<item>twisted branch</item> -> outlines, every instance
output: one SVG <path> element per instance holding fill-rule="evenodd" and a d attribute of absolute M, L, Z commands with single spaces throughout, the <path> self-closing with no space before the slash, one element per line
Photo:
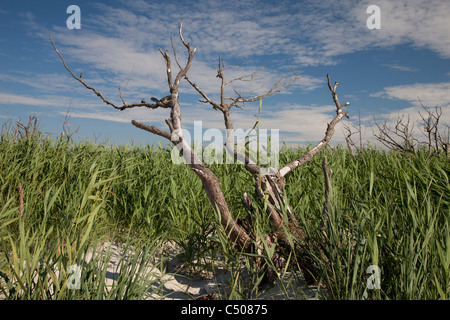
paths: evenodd
<path fill-rule="evenodd" d="M 102 94 L 93 87 L 89 86 L 86 82 L 82 80 L 82 73 L 78 78 L 67 65 L 64 59 L 57 48 L 56 48 L 55 44 L 50 35 L 49 34 L 49 38 L 54 49 L 63 63 L 65 68 L 72 76 L 75 79 L 79 82 L 86 88 L 92 91 L 99 97 L 100 97 L 103 102 L 112 107 L 118 110 L 123 110 L 136 107 L 146 107 L 151 109 L 155 109 L 159 107 L 166 108 L 170 108 L 170 104 L 166 102 L 168 102 L 166 97 L 160 100 L 154 98 L 150 98 L 154 101 L 157 103 L 147 103 L 144 99 L 140 103 L 126 104 L 122 97 L 119 86 L 120 97 L 123 103 L 123 106 L 118 106 L 105 98 Z M 161 102 L 165 100 L 165 103 Z"/>
<path fill-rule="evenodd" d="M 297 168 L 302 166 L 312 160 L 313 157 L 319 152 L 328 144 L 332 137 L 335 131 L 335 126 L 344 116 L 348 118 L 347 111 L 343 112 L 343 108 L 349 105 L 351 103 L 347 102 L 341 105 L 338 99 L 336 89 L 338 84 L 337 80 L 333 86 L 331 85 L 330 78 L 327 73 L 328 85 L 334 101 L 336 106 L 336 116 L 327 126 L 324 138 L 312 149 L 301 157 L 292 161 L 279 170 L 280 176 L 283 177 Z"/>

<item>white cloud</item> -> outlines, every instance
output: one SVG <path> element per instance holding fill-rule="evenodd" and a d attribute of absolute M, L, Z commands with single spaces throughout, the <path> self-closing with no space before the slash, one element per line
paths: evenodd
<path fill-rule="evenodd" d="M 88 111 L 70 111 L 70 116 L 73 118 L 80 118 L 93 119 L 116 122 L 125 123 L 131 123 L 131 120 L 135 120 L 148 123 L 159 126 L 164 129 L 167 127 L 164 121 L 169 115 L 169 109 L 157 109 L 137 108 L 127 109 L 122 111 L 114 110 L 109 107 L 105 106 L 102 108 L 96 108 L 95 111 L 90 111 L 93 109 L 84 109 Z M 59 112 L 62 115 L 67 113 L 65 112 Z"/>
<path fill-rule="evenodd" d="M 109 4 L 96 4 L 97 12 L 83 15 L 83 29 L 79 32 L 73 32 L 63 27 L 53 27 L 51 33 L 59 49 L 74 72 L 83 71 L 83 79 L 101 91 L 107 99 L 119 103 L 118 84 L 124 89 L 130 77 L 127 89 L 127 102 L 168 94 L 167 82 L 164 61 L 157 48 L 170 49 L 170 33 L 174 32 L 174 40 L 181 61 L 185 59 L 185 51 L 178 38 L 178 23 L 183 21 L 185 40 L 200 46 L 189 75 L 210 97 L 218 99 L 220 81 L 215 77 L 219 53 L 230 64 L 243 62 L 239 68 L 226 70 L 227 80 L 248 74 L 261 67 L 262 56 L 268 56 L 269 66 L 259 74 L 263 81 L 235 83 L 240 93 L 257 88 L 254 94 L 262 93 L 280 78 L 282 71 L 298 65 L 313 66 L 336 64 L 343 54 L 407 44 L 436 51 L 442 58 L 450 58 L 450 7 L 447 0 L 401 0 L 397 1 L 379 0 L 376 4 L 380 6 L 382 15 L 381 30 L 367 30 L 367 7 L 373 1 L 289 1 L 275 4 L 270 2 L 233 0 L 214 3 L 200 1 L 179 4 L 139 0 L 123 2 L 122 8 L 114 8 Z M 131 112 L 99 111 L 103 103 L 74 80 L 62 74 L 66 71 L 62 67 L 60 75 L 0 74 L 0 80 L 18 82 L 40 90 L 83 92 L 83 98 L 77 98 L 77 107 L 95 107 L 95 109 L 77 111 L 71 116 L 122 122 L 127 122 L 133 119 L 165 125 L 163 120 L 169 116 L 167 110 L 135 109 Z M 263 115 L 261 124 L 290 133 L 289 139 L 299 138 L 314 141 L 323 137 L 327 123 L 333 118 L 334 106 L 315 107 L 287 104 L 270 116 Z M 409 101 L 415 107 L 420 105 L 418 96 L 425 105 L 449 106 L 450 83 L 408 85 L 387 87 L 371 96 Z M 204 105 L 199 107 L 183 106 L 183 121 L 186 125 L 201 116 L 209 126 L 223 128 L 222 114 Z M 43 106 L 68 106 L 60 97 L 49 96 L 47 91 L 45 97 L 37 97 L 0 93 L 0 99 L 5 102 Z M 309 92 L 324 84 L 323 80 L 301 73 L 296 85 L 282 93 L 289 93 L 299 88 Z M 254 109 L 244 111 L 234 110 L 232 115 L 236 127 L 249 128 L 254 124 Z M 25 23 L 46 38 L 49 31 L 35 23 L 37 19 L 32 13 L 24 13 Z M 399 61 L 387 62 L 383 66 L 401 71 L 410 72 L 417 70 Z M 194 93 L 193 89 L 184 83 L 182 93 Z M 52 61 L 61 65 L 56 54 L 52 52 Z M 230 86 L 228 93 L 233 94 L 233 86 Z"/>
<path fill-rule="evenodd" d="M 42 90 L 46 92 L 65 92 L 73 90 L 76 86 L 72 81 L 68 81 L 69 77 L 65 73 L 42 74 L 33 73 L 29 72 L 17 72 L 8 74 L 0 73 L 0 81 L 11 83 L 11 82 L 20 83 L 30 87 Z"/>
<path fill-rule="evenodd" d="M 75 118 L 79 118 L 92 119 L 109 121 L 116 122 L 125 123 L 129 123 L 132 121 L 123 117 L 118 113 L 114 115 L 110 114 L 101 113 L 89 112 L 70 112 L 70 117 Z M 61 115 L 66 115 L 66 113 L 64 112 L 60 112 Z"/>
<path fill-rule="evenodd" d="M 450 19 L 450 7 L 447 0 L 433 0 L 429 1 L 417 0 L 381 0 L 376 3 L 381 8 L 381 30 L 368 30 L 366 22 L 370 15 L 366 13 L 367 6 L 374 4 L 373 1 L 353 1 L 349 0 L 336 2 L 316 2 L 298 3 L 300 9 L 292 8 L 293 20 L 286 16 L 286 22 L 280 24 L 279 35 L 292 34 L 293 30 L 298 30 L 298 36 L 291 35 L 291 48 L 296 54 L 297 61 L 307 65 L 334 64 L 339 55 L 378 48 L 387 48 L 404 44 L 436 51 L 442 58 L 450 58 Z M 298 28 L 292 28 L 297 19 Z M 290 33 L 287 28 L 292 29 Z M 300 7 L 305 7 L 304 11 Z"/>
<path fill-rule="evenodd" d="M 169 33 L 173 32 L 178 50 L 178 23 L 183 22 L 185 39 L 200 47 L 197 56 L 201 55 L 201 61 L 215 64 L 219 53 L 225 58 L 245 60 L 250 57 L 284 55 L 287 61 L 305 66 L 335 64 L 340 55 L 377 48 L 408 44 L 433 50 L 445 58 L 450 58 L 450 19 L 450 7 L 447 0 L 431 0 L 426 2 L 422 0 L 380 0 L 376 3 L 381 9 L 381 30 L 367 30 L 366 21 L 369 16 L 365 11 L 373 1 L 342 0 L 338 2 L 293 1 L 275 5 L 271 2 L 229 0 L 226 5 L 222 2 L 213 3 L 202 1 L 181 5 L 166 2 L 161 3 L 138 1 L 123 1 L 123 8 L 116 8 L 103 4 L 97 4 L 97 14 L 83 16 L 84 23 L 97 32 L 85 31 L 75 34 L 64 28 L 54 29 L 60 36 L 58 41 L 71 47 L 70 53 L 78 54 L 80 61 L 92 63 L 99 67 L 128 74 L 135 67 L 146 76 L 165 76 L 161 67 L 161 57 L 156 48 L 171 49 Z M 31 25 L 35 19 L 33 15 L 25 16 Z"/>
<path fill-rule="evenodd" d="M 53 36 L 57 47 L 63 56 L 70 68 L 74 69 L 76 65 L 81 63 L 89 65 L 87 69 L 83 73 L 91 73 L 91 68 L 108 72 L 104 77 L 111 77 L 104 79 L 110 82 L 117 82 L 118 78 L 124 81 L 132 74 L 133 77 L 132 85 L 137 87 L 144 86 L 149 89 L 158 90 L 163 90 L 165 75 L 164 61 L 160 53 L 155 51 L 143 52 L 125 39 L 111 38 L 107 36 L 87 32 L 73 36 L 68 36 L 63 32 Z"/>
<path fill-rule="evenodd" d="M 62 103 L 60 98 L 56 97 L 48 97 L 36 98 L 28 96 L 23 95 L 19 95 L 7 93 L 0 93 L 0 100 L 6 105 L 15 104 L 33 106 L 44 106 L 61 107 L 65 105 Z"/>
<path fill-rule="evenodd" d="M 412 106 L 406 108 L 380 115 L 376 115 L 375 121 L 381 124 L 385 120 L 388 127 L 392 129 L 394 128 L 397 120 L 403 118 L 405 123 L 409 118 L 411 128 L 414 127 L 414 137 L 424 142 L 424 137 L 421 130 L 423 120 L 421 115 L 426 116 L 426 112 L 423 108 L 423 105 L 436 113 L 435 107 L 439 107 L 442 113 L 439 122 L 439 129 L 442 134 L 447 131 L 446 125 L 450 124 L 450 98 L 448 94 L 450 91 L 450 82 L 448 83 L 436 83 L 403 85 L 384 88 L 384 90 L 371 95 L 374 97 L 380 97 L 395 100 L 404 100 L 409 102 Z M 378 132 L 374 122 L 372 126 L 373 131 Z"/>
<path fill-rule="evenodd" d="M 402 44 L 412 44 L 417 47 L 430 49 L 438 53 L 444 58 L 450 58 L 450 35 L 448 31 L 450 28 L 450 22 L 448 18 L 450 15 L 450 7 L 448 1 L 444 0 L 432 0 L 428 1 L 416 0 L 407 0 L 396 1 L 383 0 L 376 2 L 381 10 L 381 30 L 367 30 L 365 34 L 368 43 L 374 46 L 381 47 L 387 47 Z M 370 1 L 364 1 L 361 6 L 366 6 L 373 3 Z M 360 22 L 364 21 L 368 16 L 360 15 Z"/>
<path fill-rule="evenodd" d="M 68 108 L 75 109 L 97 109 L 102 107 L 105 108 L 103 103 L 97 97 L 93 97 L 83 98 L 66 96 L 54 95 L 39 95 L 38 97 L 22 94 L 16 94 L 10 93 L 0 92 L 0 98 L 1 104 L 6 106 L 11 105 L 22 105 L 26 106 L 47 107 L 54 107 L 66 109 Z"/>
<path fill-rule="evenodd" d="M 314 106 L 294 105 L 290 104 L 285 106 L 275 106 L 271 112 L 262 112 L 259 125 L 260 129 L 278 129 L 285 136 L 288 141 L 319 142 L 324 136 L 328 124 L 335 117 L 335 106 L 330 105 L 320 106 Z M 202 121 L 203 128 L 211 128 L 224 129 L 224 122 L 222 113 L 211 108 L 205 105 L 193 107 L 184 110 L 183 117 L 183 124 L 185 127 L 190 126 L 196 121 Z M 257 120 L 258 106 L 252 105 L 243 110 L 234 110 L 231 115 L 231 119 L 235 129 L 240 129 L 247 130 L 253 127 Z M 343 136 L 341 130 L 337 128 L 334 140 L 343 140 Z M 192 109 L 196 108 L 196 112 Z"/>
<path fill-rule="evenodd" d="M 450 106 L 450 97 L 448 93 L 450 92 L 450 82 L 445 83 L 429 83 L 421 84 L 419 83 L 411 85 L 404 85 L 388 87 L 384 88 L 384 90 L 370 95 L 373 97 L 381 97 L 391 99 L 396 99 L 408 101 L 415 106 L 420 106 L 422 102 L 426 106 Z"/>
<path fill-rule="evenodd" d="M 398 64 L 392 63 L 394 64 L 382 64 L 382 66 L 395 70 L 407 72 L 415 72 L 418 70 L 415 68 Z"/>
<path fill-rule="evenodd" d="M 240 68 L 227 70 L 228 79 L 254 72 L 258 67 L 258 57 L 265 55 L 273 56 L 273 64 L 260 73 L 265 83 L 241 84 L 243 91 L 262 86 L 261 93 L 282 77 L 278 67 L 287 68 L 297 65 L 322 65 L 335 64 L 340 55 L 378 47 L 386 47 L 409 43 L 434 50 L 444 57 L 450 57 L 450 23 L 444 17 L 450 16 L 450 8 L 445 1 L 432 0 L 428 3 L 416 0 L 389 1 L 379 0 L 382 17 L 382 30 L 368 30 L 366 24 L 368 16 L 366 12 L 369 2 L 348 0 L 325 4 L 316 1 L 294 2 L 282 6 L 258 1 L 245 2 L 233 1 L 226 4 L 199 2 L 183 5 L 182 10 L 174 4 L 139 1 L 123 1 L 124 7 L 116 8 L 103 4 L 97 4 L 98 14 L 83 17 L 83 21 L 90 28 L 78 33 L 69 32 L 66 28 L 55 28 L 53 36 L 59 48 L 72 68 L 81 68 L 80 62 L 87 73 L 94 69 L 108 72 L 109 77 L 103 80 L 123 87 L 128 77 L 133 74 L 129 84 L 129 93 L 157 95 L 168 92 L 164 61 L 157 49 L 171 49 L 170 32 L 174 32 L 174 42 L 182 61 L 185 57 L 185 51 L 178 38 L 178 22 L 183 22 L 183 33 L 187 41 L 199 46 L 189 77 L 208 93 L 213 94 L 218 92 L 216 73 L 218 55 L 232 63 L 244 62 Z M 295 86 L 310 90 L 317 88 L 323 81 L 304 74 Z M 413 71 L 411 67 L 389 63 L 384 65 L 398 70 Z"/>
<path fill-rule="evenodd" d="M 318 143 L 324 136 L 328 124 L 335 117 L 335 106 L 330 105 L 318 106 L 310 106 L 289 104 L 284 106 L 280 105 L 275 106 L 269 111 L 263 107 L 263 111 L 260 117 L 260 129 L 264 129 L 268 130 L 277 129 L 280 131 L 280 137 L 286 142 L 308 143 L 307 142 Z M 221 112 L 213 109 L 209 105 L 199 103 L 195 105 L 182 105 L 182 124 L 184 129 L 193 130 L 194 122 L 201 121 L 203 129 L 213 129 L 224 130 L 225 128 L 223 116 Z M 140 109 L 120 116 L 124 123 L 133 119 L 157 125 L 160 129 L 167 130 L 164 120 L 168 115 L 168 111 L 165 109 L 150 110 Z M 249 130 L 254 126 L 257 120 L 258 104 L 248 104 L 245 109 L 232 109 L 231 118 L 235 129 Z M 336 128 L 335 136 L 333 138 L 333 142 L 344 141 L 344 137 L 342 133 L 342 125 L 340 122 Z M 106 120 L 117 121 L 117 118 L 111 118 L 111 113 L 106 117 L 102 117 L 103 114 L 91 114 L 90 112 L 89 117 L 96 117 Z M 75 117 L 77 115 L 70 113 Z"/>
<path fill-rule="evenodd" d="M 168 90 L 164 60 L 156 48 L 151 48 L 145 53 L 141 47 L 132 45 L 128 40 L 110 37 L 87 32 L 77 36 L 67 35 L 65 31 L 54 36 L 57 47 L 64 57 L 70 68 L 79 70 L 83 70 L 83 74 L 88 75 L 93 71 L 105 71 L 112 76 L 108 79 L 97 79 L 114 83 L 115 89 L 119 83 L 123 89 L 129 78 L 128 92 L 137 94 L 144 92 L 151 95 L 167 94 Z M 210 63 L 208 55 L 202 55 L 198 50 L 189 74 L 190 79 L 198 84 L 200 88 L 213 97 L 220 92 L 220 81 L 216 78 L 218 57 L 214 58 L 214 63 Z M 257 78 L 263 80 L 248 82 L 236 82 L 226 88 L 232 95 L 235 87 L 241 93 L 252 91 L 252 95 L 260 94 L 268 91 L 270 87 L 278 81 L 283 74 L 270 66 L 261 71 L 257 74 Z M 324 80 L 300 73 L 299 78 L 293 86 L 309 91 L 319 87 Z M 227 80 L 234 79 L 254 72 L 261 67 L 243 64 L 237 68 L 226 69 L 224 73 Z M 177 48 L 180 61 L 185 61 L 186 52 L 183 48 Z M 174 75 L 179 70 L 172 56 L 172 68 Z M 189 85 L 183 83 L 182 86 L 190 93 L 196 93 Z M 287 72 L 286 79 L 292 78 L 292 73 Z M 87 64 L 88 68 L 79 66 L 80 63 Z M 290 92 L 284 89 L 283 93 Z"/>

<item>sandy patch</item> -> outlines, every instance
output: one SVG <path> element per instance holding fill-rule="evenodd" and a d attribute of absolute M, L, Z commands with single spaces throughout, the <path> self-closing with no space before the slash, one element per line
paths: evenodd
<path fill-rule="evenodd" d="M 193 274 L 182 257 L 182 254 L 172 245 L 166 245 L 161 256 L 157 259 L 156 263 L 159 267 L 154 267 L 155 263 L 149 263 L 148 272 L 151 273 L 150 277 L 154 277 L 155 281 L 148 289 L 148 299 L 182 300 L 199 299 L 223 299 L 233 282 L 233 275 L 228 271 L 223 268 L 221 260 L 214 263 L 214 270 L 207 272 L 197 272 Z M 295 276 L 291 273 L 286 272 L 283 277 L 279 277 L 273 286 L 269 287 L 263 287 L 260 294 L 254 298 L 261 299 L 320 299 L 322 294 L 318 292 L 317 287 L 308 287 L 300 274 L 296 274 Z M 108 264 L 107 277 L 107 285 L 111 285 L 115 279 L 117 279 L 122 271 L 119 266 L 119 262 L 124 256 L 123 248 L 119 245 L 115 243 L 106 242 L 103 246 L 104 251 L 111 250 L 112 254 Z M 240 275 L 246 279 L 247 273 L 243 265 Z M 163 267 L 157 263 L 160 259 L 164 259 Z"/>
<path fill-rule="evenodd" d="M 224 268 L 224 261 L 211 261 L 207 264 L 214 267 L 207 272 L 197 268 L 195 274 L 188 266 L 181 253 L 174 245 L 167 244 L 159 250 L 158 256 L 150 256 L 148 261 L 141 261 L 145 267 L 139 275 L 140 279 L 147 279 L 148 287 L 143 287 L 146 291 L 146 300 L 188 300 L 197 299 L 202 300 L 225 299 L 230 291 L 231 286 L 236 282 L 236 274 L 240 276 L 239 280 L 243 280 L 244 284 L 249 282 L 248 274 L 246 268 L 242 266 L 239 273 L 232 273 Z M 84 259 L 86 266 L 92 263 L 94 256 L 96 261 L 108 259 L 107 264 L 102 262 L 102 266 L 107 265 L 105 286 L 111 288 L 123 272 L 130 272 L 128 262 L 132 261 L 137 253 L 129 246 L 126 253 L 124 245 L 106 241 L 97 247 L 94 255 L 93 250 L 89 251 Z M 320 299 L 323 294 L 318 292 L 317 287 L 308 287 L 300 274 L 287 273 L 275 281 L 275 285 L 261 288 L 258 295 L 254 295 L 251 299 L 299 299 L 303 300 Z M 54 270 L 56 277 L 59 277 L 59 270 Z M 0 300 L 6 297 L 0 293 Z M 36 276 L 34 283 L 39 282 Z M 81 268 L 81 273 L 86 269 Z"/>

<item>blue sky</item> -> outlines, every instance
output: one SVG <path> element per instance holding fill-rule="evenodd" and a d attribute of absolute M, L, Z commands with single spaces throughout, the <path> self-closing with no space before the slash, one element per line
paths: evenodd
<path fill-rule="evenodd" d="M 218 98 L 220 84 L 216 74 L 219 53 L 228 66 L 239 64 L 239 68 L 228 69 L 224 76 L 230 79 L 249 74 L 267 64 L 256 82 L 236 82 L 236 90 L 263 93 L 284 74 L 290 78 L 293 69 L 297 69 L 299 80 L 282 92 L 263 101 L 261 124 L 263 128 L 280 130 L 280 140 L 293 144 L 319 141 L 323 137 L 327 124 L 334 116 L 334 106 L 326 82 L 326 74 L 339 81 L 338 94 L 341 102 L 349 101 L 350 120 L 345 121 L 356 125 L 360 113 L 366 140 L 372 141 L 373 120 L 394 119 L 399 114 L 409 114 L 413 122 L 419 119 L 420 99 L 425 106 L 442 106 L 442 122 L 450 123 L 450 6 L 449 0 L 313 1 L 188 1 L 117 0 L 113 1 L 2 0 L 0 4 L 0 121 L 27 121 L 29 116 L 38 116 L 43 131 L 59 136 L 66 113 L 70 109 L 72 130 L 79 128 L 76 139 L 103 142 L 107 137 L 112 144 L 141 143 L 155 144 L 160 138 L 131 126 L 130 121 L 134 119 L 166 129 L 167 109 L 152 110 L 137 108 L 119 112 L 108 106 L 69 75 L 51 46 L 49 33 L 75 75 L 83 71 L 83 80 L 97 89 L 108 99 L 120 105 L 118 86 L 126 89 L 125 101 L 129 103 L 167 95 L 168 90 L 163 58 L 157 49 L 170 49 L 170 33 L 177 35 L 179 23 L 183 23 L 183 38 L 199 47 L 189 74 L 191 79 L 213 98 Z M 203 121 L 203 128 L 224 128 L 222 114 L 197 101 L 201 98 L 186 82 L 180 89 L 183 127 L 190 129 L 195 121 Z M 232 118 L 236 128 L 248 129 L 254 125 L 258 102 L 232 111 Z M 66 8 L 73 3 L 81 8 L 81 29 L 68 29 Z M 381 11 L 381 29 L 368 29 L 366 21 L 371 16 L 366 11 L 370 5 L 378 5 Z M 336 129 L 335 142 L 343 142 L 342 124 Z M 175 36 L 175 44 L 181 57 L 185 57 L 179 39 Z"/>

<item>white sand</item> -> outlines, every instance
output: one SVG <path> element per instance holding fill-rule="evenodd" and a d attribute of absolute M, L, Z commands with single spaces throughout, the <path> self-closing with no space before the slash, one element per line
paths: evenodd
<path fill-rule="evenodd" d="M 220 261 L 215 264 L 214 272 L 204 272 L 193 275 L 173 245 L 167 245 L 164 251 L 163 258 L 165 261 L 165 271 L 163 274 L 160 269 L 153 267 L 153 264 L 149 263 L 148 272 L 152 273 L 150 277 L 155 277 L 156 282 L 148 291 L 149 294 L 148 299 L 182 300 L 188 299 L 209 298 L 220 299 L 229 289 L 232 282 L 232 275 L 221 267 Z M 282 279 L 277 279 L 275 285 L 271 288 L 265 288 L 264 293 L 256 298 L 260 299 L 317 299 L 319 295 L 316 288 L 308 287 L 301 276 L 293 277 L 291 273 L 286 273 Z M 103 246 L 104 249 L 110 248 L 112 255 L 108 265 L 107 276 L 107 285 L 111 285 L 114 279 L 118 278 L 121 271 L 118 267 L 119 261 L 123 256 L 123 251 L 120 245 L 114 243 L 106 242 Z M 243 266 L 241 274 L 245 278 L 246 272 Z M 157 286 L 162 284 L 162 290 Z"/>
<path fill-rule="evenodd" d="M 145 271 L 140 275 L 151 281 L 147 293 L 147 299 L 181 300 L 202 299 L 224 299 L 235 279 L 232 274 L 223 268 L 223 262 L 217 261 L 208 264 L 215 267 L 213 271 L 206 272 L 198 271 L 196 275 L 192 274 L 192 268 L 188 268 L 180 253 L 174 245 L 168 244 L 162 249 L 160 257 L 152 257 L 153 261 L 147 261 Z M 286 273 L 282 279 L 277 279 L 274 286 L 263 288 L 263 293 L 253 298 L 262 299 L 318 299 L 317 288 L 308 288 L 301 276 L 293 277 L 291 273 Z M 110 256 L 106 273 L 106 287 L 113 285 L 123 271 L 120 266 L 126 265 L 123 260 L 128 261 L 134 257 L 135 251 L 124 253 L 124 246 L 116 243 L 104 242 L 101 246 L 97 246 L 96 255 Z M 244 278 L 244 284 L 248 279 L 246 269 L 242 266 L 240 276 Z M 90 262 L 93 256 L 92 250 L 85 258 L 86 263 Z M 161 259 L 163 259 L 163 270 L 161 270 Z M 59 273 L 56 269 L 55 273 L 58 278 Z M 0 294 L 0 300 L 6 298 Z"/>

